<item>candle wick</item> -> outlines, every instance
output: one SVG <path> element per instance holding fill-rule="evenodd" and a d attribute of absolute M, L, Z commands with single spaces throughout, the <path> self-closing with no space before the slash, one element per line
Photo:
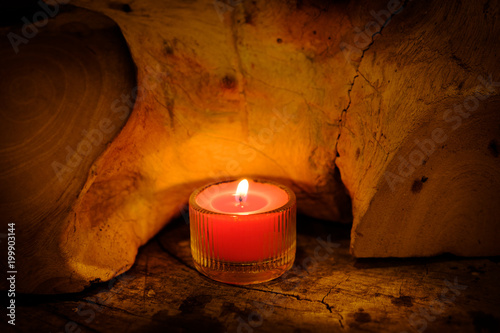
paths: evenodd
<path fill-rule="evenodd" d="M 240 205 L 242 203 L 243 199 L 241 195 L 240 194 L 239 199 Z"/>

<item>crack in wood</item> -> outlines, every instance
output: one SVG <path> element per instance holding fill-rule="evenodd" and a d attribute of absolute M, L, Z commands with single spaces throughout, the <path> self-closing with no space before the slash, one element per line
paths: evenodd
<path fill-rule="evenodd" d="M 329 312 L 332 313 L 332 306 L 331 306 L 326 302 L 324 301 L 326 297 L 330 294 L 331 290 L 335 287 L 331 287 L 333 288 L 330 288 L 326 295 L 322 298 L 321 303 L 323 303 L 326 307 Z"/>
<path fill-rule="evenodd" d="M 341 281 L 330 289 L 330 291 L 325 296 L 322 300 L 318 300 L 306 298 L 299 295 L 282 293 L 274 291 L 268 290 L 259 289 L 244 287 L 246 286 L 235 285 L 234 287 L 251 291 L 270 293 L 286 297 L 290 297 L 295 299 L 299 301 L 305 301 L 313 303 L 317 303 L 321 304 L 325 306 L 329 313 L 334 313 L 338 315 L 343 319 L 339 312 L 334 309 L 331 305 L 326 302 L 324 302 L 325 297 L 329 294 L 331 290 L 337 286 L 339 284 L 346 281 Z"/>
<path fill-rule="evenodd" d="M 387 24 L 391 21 L 393 17 L 406 8 L 410 0 L 405 0 L 400 10 L 396 12 L 391 14 L 389 18 L 384 23 L 381 27 L 379 31 L 375 32 L 371 37 L 371 41 L 366 48 L 362 50 L 362 53 L 359 62 L 355 68 L 356 74 L 353 78 L 352 83 L 349 88 L 347 92 L 348 100 L 348 104 L 345 109 L 342 110 L 339 121 L 339 135 L 338 135 L 334 150 L 337 155 L 333 161 L 335 165 L 335 161 L 338 156 L 338 146 L 339 140 L 341 136 L 343 127 L 345 126 L 345 120 L 342 124 L 343 117 L 350 107 L 352 102 L 351 95 L 351 90 L 352 92 L 357 77 L 360 75 L 364 78 L 373 89 L 378 92 L 364 76 L 360 73 L 359 69 L 365 54 L 371 47 L 375 43 L 374 37 L 377 35 L 381 35 L 383 30 Z M 386 153 L 386 157 L 389 154 L 384 150 Z M 380 147 L 380 143 L 376 140 L 379 145 Z"/>

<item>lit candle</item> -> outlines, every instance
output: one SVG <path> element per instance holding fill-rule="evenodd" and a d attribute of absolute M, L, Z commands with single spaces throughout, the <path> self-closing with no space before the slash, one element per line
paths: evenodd
<path fill-rule="evenodd" d="M 277 277 L 292 266 L 295 257 L 296 237 L 296 202 L 294 192 L 282 185 L 267 181 L 245 179 L 241 181 L 228 181 L 211 184 L 197 190 L 190 196 L 191 248 L 195 265 L 200 272 L 216 280 L 228 283 L 243 284 L 263 282 Z"/>

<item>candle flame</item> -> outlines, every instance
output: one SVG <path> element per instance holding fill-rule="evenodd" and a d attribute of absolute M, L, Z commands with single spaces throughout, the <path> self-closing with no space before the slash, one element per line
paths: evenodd
<path fill-rule="evenodd" d="M 247 180 L 245 179 L 243 179 L 238 185 L 235 195 L 235 198 L 237 202 L 242 203 L 242 202 L 246 202 L 248 192 L 249 184 Z"/>

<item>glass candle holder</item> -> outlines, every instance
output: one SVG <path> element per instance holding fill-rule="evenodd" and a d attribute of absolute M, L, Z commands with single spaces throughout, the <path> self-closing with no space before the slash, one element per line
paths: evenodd
<path fill-rule="evenodd" d="M 251 284 L 264 282 L 277 278 L 292 266 L 295 258 L 296 244 L 296 196 L 288 187 L 274 182 L 254 179 L 248 181 L 248 194 L 238 194 L 239 189 L 237 180 L 219 182 L 207 185 L 193 192 L 189 200 L 190 229 L 191 237 L 191 250 L 195 266 L 199 272 L 214 280 L 231 284 Z"/>

